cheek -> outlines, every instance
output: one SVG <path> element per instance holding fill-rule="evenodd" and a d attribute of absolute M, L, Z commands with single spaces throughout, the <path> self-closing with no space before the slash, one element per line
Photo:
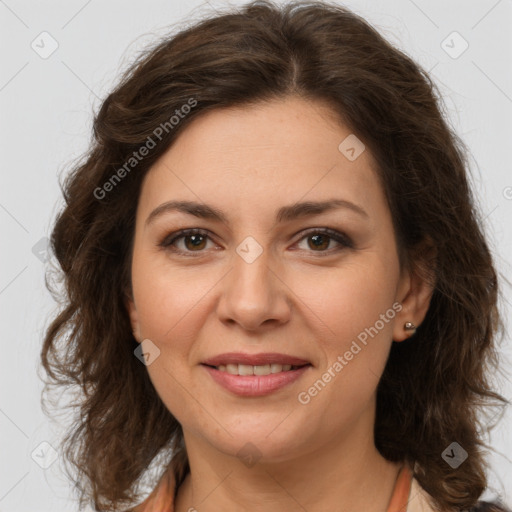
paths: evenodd
<path fill-rule="evenodd" d="M 150 340 L 158 347 L 159 355 L 147 368 L 150 379 L 157 393 L 169 411 L 181 422 L 185 421 L 189 414 L 193 413 L 202 421 L 201 411 L 195 411 L 191 404 L 190 396 L 198 396 L 197 391 L 193 389 L 193 381 L 190 377 L 189 361 L 199 327 L 196 316 L 202 307 L 201 298 L 205 293 L 204 288 L 175 278 L 170 279 L 164 272 L 149 272 L 139 275 L 138 289 L 134 286 L 134 292 L 138 307 L 137 311 L 140 324 L 142 337 Z"/>
<path fill-rule="evenodd" d="M 215 284 L 215 279 L 212 272 L 204 272 L 190 268 L 180 268 L 172 265 L 162 255 L 141 253 L 138 257 L 134 257 L 132 272 L 133 289 L 137 306 L 138 317 L 142 330 L 142 335 L 153 340 L 159 344 L 165 345 L 171 340 L 186 336 L 186 331 L 198 325 L 193 316 L 203 308 L 203 301 L 207 298 L 208 292 Z"/>
<path fill-rule="evenodd" d="M 332 348 L 343 349 L 346 344 L 377 323 L 377 329 L 384 338 L 391 336 L 393 321 L 396 313 L 392 306 L 395 302 L 395 293 L 398 276 L 398 267 L 379 259 L 376 253 L 361 256 L 357 262 L 350 262 L 335 268 L 318 270 L 314 275 L 307 275 L 293 280 L 292 288 L 305 306 L 315 313 L 314 318 L 319 327 L 323 324 L 323 330 Z M 383 321 L 381 315 L 385 316 Z"/>
<path fill-rule="evenodd" d="M 398 267 L 381 260 L 374 253 L 366 255 L 356 263 L 351 263 L 304 281 L 297 294 L 301 299 L 316 315 L 310 316 L 316 325 L 312 330 L 323 334 L 316 337 L 321 360 L 319 369 L 320 379 L 316 376 L 304 389 L 304 401 L 312 400 L 318 408 L 328 407 L 341 416 L 354 414 L 354 408 L 362 407 L 373 395 L 385 366 L 391 345 L 394 320 L 396 315 L 395 290 Z"/>

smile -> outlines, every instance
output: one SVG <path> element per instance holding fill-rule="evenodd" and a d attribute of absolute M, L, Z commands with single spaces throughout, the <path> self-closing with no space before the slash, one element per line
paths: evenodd
<path fill-rule="evenodd" d="M 268 395 L 283 389 L 299 379 L 313 366 L 309 363 L 301 366 L 295 366 L 288 364 L 280 364 L 250 365 L 230 363 L 226 365 L 219 365 L 218 367 L 201 364 L 200 366 L 205 369 L 215 383 L 224 389 L 235 395 L 242 397 L 258 397 Z"/>
<path fill-rule="evenodd" d="M 215 367 L 218 371 L 226 372 L 232 375 L 247 376 L 255 375 L 262 376 L 299 369 L 301 367 L 288 364 L 281 364 L 275 363 L 273 364 L 258 365 L 236 364 L 219 365 Z"/>

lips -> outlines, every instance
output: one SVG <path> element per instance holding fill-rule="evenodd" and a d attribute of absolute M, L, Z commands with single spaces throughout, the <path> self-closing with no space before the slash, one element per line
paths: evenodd
<path fill-rule="evenodd" d="M 244 397 L 261 397 L 277 391 L 295 382 L 311 368 L 312 364 L 304 359 L 284 354 L 272 353 L 247 354 L 241 353 L 225 353 L 205 360 L 201 365 L 216 383 L 232 393 Z"/>
<path fill-rule="evenodd" d="M 215 367 L 222 365 L 226 366 L 229 364 L 241 365 L 260 366 L 270 364 L 288 365 L 297 367 L 311 364 L 310 362 L 304 359 L 289 355 L 277 353 L 263 353 L 255 354 L 237 353 L 233 352 L 231 353 L 225 353 L 206 359 L 202 364 Z"/>

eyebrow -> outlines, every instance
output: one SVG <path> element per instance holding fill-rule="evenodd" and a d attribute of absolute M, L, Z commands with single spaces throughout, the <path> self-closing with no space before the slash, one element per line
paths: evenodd
<path fill-rule="evenodd" d="M 316 215 L 339 208 L 345 208 L 353 211 L 363 217 L 369 218 L 367 212 L 360 206 L 347 200 L 337 199 L 316 202 L 310 201 L 297 203 L 281 207 L 276 214 L 276 222 L 280 223 L 289 221 L 311 215 Z M 199 218 L 219 221 L 228 224 L 227 216 L 220 210 L 212 206 L 206 204 L 190 201 L 181 201 L 173 200 L 164 203 L 155 208 L 148 216 L 145 223 L 146 226 L 165 213 L 172 212 L 179 212 L 195 216 Z"/>

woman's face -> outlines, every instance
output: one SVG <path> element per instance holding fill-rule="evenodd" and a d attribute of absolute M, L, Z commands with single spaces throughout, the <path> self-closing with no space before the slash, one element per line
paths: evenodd
<path fill-rule="evenodd" d="M 391 216 L 370 155 L 344 126 L 334 123 L 326 106 L 291 97 L 250 107 L 212 111 L 195 120 L 146 175 L 138 204 L 132 268 L 133 299 L 128 305 L 135 335 L 149 354 L 147 370 L 159 396 L 184 429 L 186 443 L 193 441 L 231 456 L 252 449 L 267 460 L 286 460 L 292 454 L 305 454 L 345 436 L 373 435 L 375 394 L 393 339 L 400 341 L 409 336 L 402 327 L 405 321 L 421 322 L 427 306 L 421 302 L 409 274 L 400 272 Z M 161 206 L 171 201 L 190 202 L 195 214 Z M 303 202 L 320 203 L 340 201 L 331 208 L 302 207 Z M 172 240 L 176 231 L 194 228 L 202 232 Z M 260 359 L 243 359 L 242 355 L 263 355 Z M 334 236 L 321 234 L 326 228 L 335 231 Z M 296 371 L 277 364 L 300 366 Z M 255 364 L 237 367 L 236 361 Z M 223 221 L 209 213 L 217 212 Z M 234 375 L 255 372 L 259 375 Z"/>

